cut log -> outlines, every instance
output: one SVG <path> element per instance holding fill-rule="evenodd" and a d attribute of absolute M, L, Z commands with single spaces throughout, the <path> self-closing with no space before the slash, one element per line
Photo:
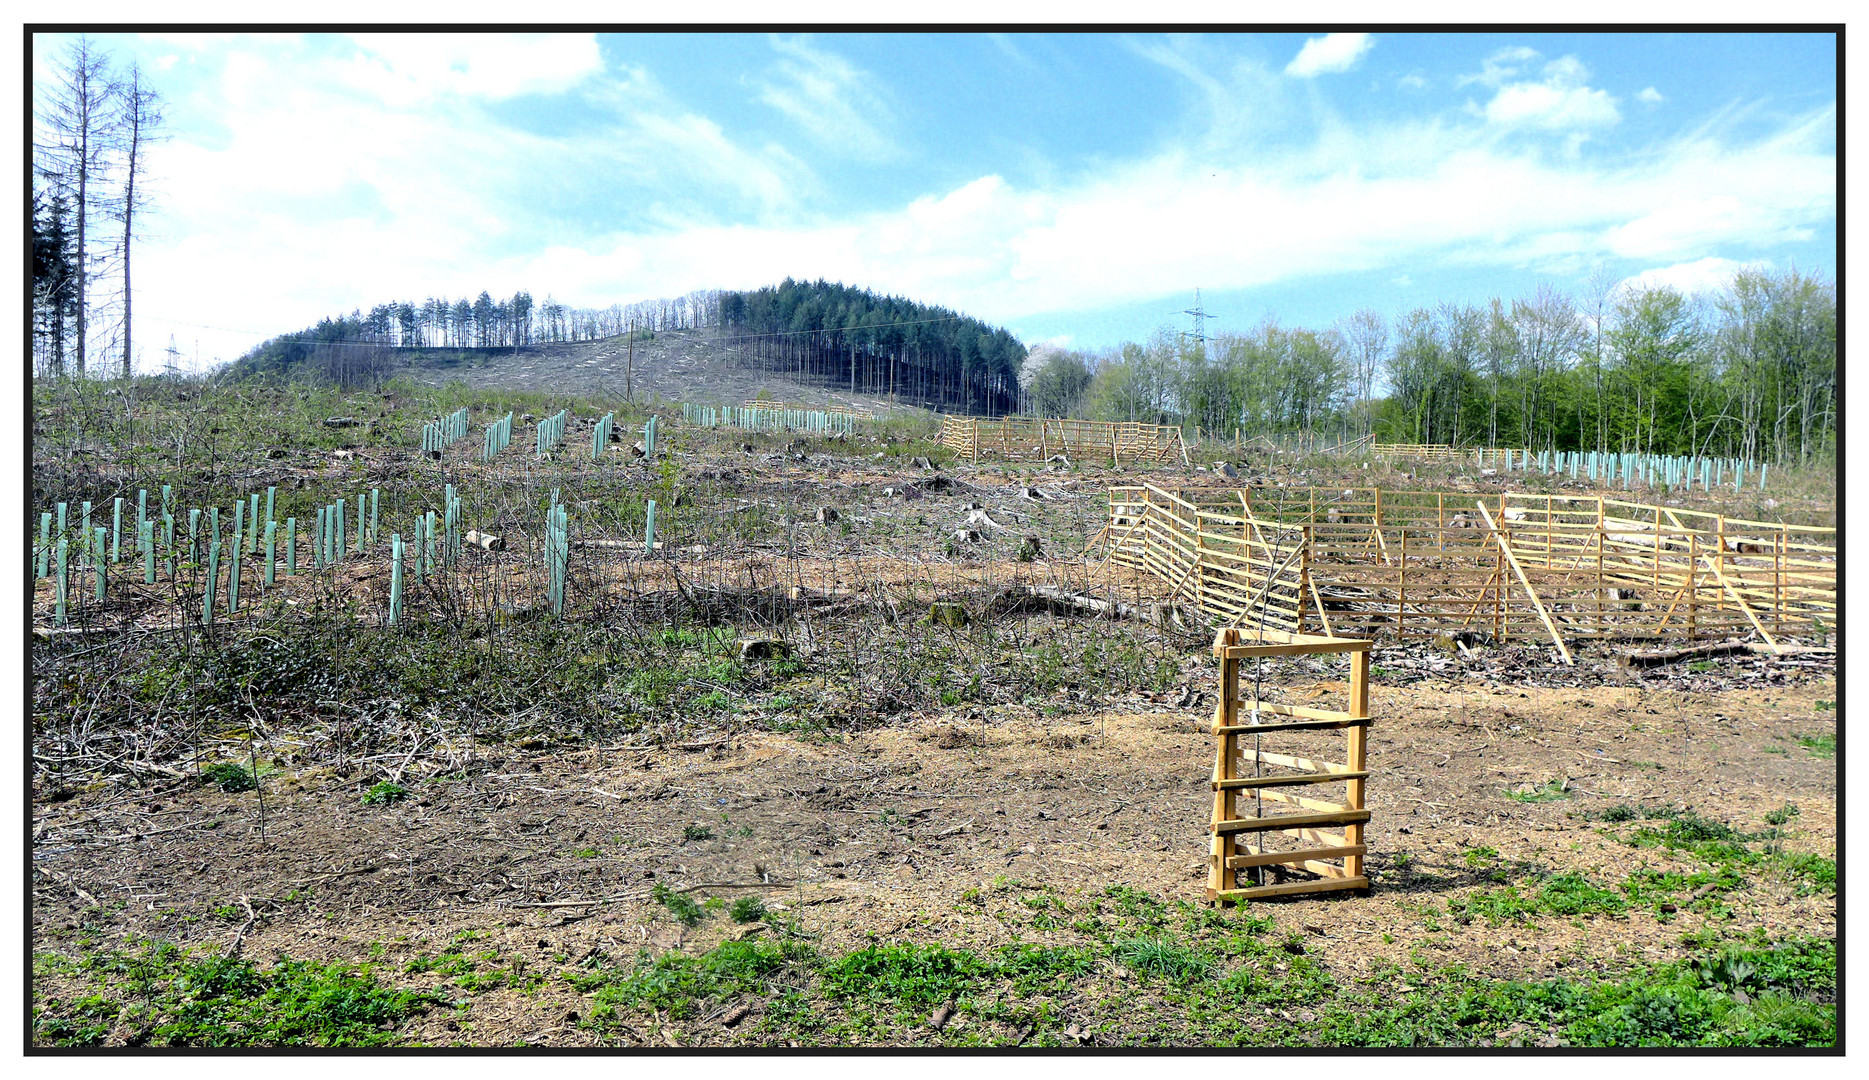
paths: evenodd
<path fill-rule="evenodd" d="M 743 638 L 738 643 L 738 657 L 742 660 L 767 660 L 782 659 L 791 656 L 791 646 L 785 641 L 773 638 Z"/>
<path fill-rule="evenodd" d="M 487 551 L 502 551 L 506 549 L 506 542 L 504 538 L 499 536 L 470 529 L 465 535 L 464 539 L 466 544 L 478 547 Z"/>
<path fill-rule="evenodd" d="M 1738 642 L 1734 641 L 1663 650 L 1632 651 L 1619 654 L 1619 662 L 1624 668 L 1644 669 L 1680 662 L 1739 654 L 1750 654 L 1772 656 L 1817 654 L 1824 655 L 1835 655 L 1836 651 L 1833 647 L 1793 646 L 1773 646 L 1758 642 Z"/>
<path fill-rule="evenodd" d="M 1056 586 L 1010 586 L 1000 591 L 989 604 L 989 611 L 998 616 L 1021 611 L 1057 614 L 1076 614 L 1107 619 L 1136 619 L 1172 631 L 1200 635 L 1208 631 L 1186 608 L 1170 603 L 1153 603 L 1140 606 L 1071 592 Z"/>
<path fill-rule="evenodd" d="M 323 426 L 329 428 L 340 428 L 357 426 L 362 422 L 353 417 L 342 417 L 335 416 L 324 419 Z"/>
<path fill-rule="evenodd" d="M 839 513 L 836 509 L 829 507 L 820 507 L 816 513 L 816 521 L 820 524 L 828 524 L 833 523 L 839 520 Z"/>

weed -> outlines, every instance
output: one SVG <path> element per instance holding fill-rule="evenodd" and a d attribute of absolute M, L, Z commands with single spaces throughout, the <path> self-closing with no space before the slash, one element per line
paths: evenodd
<path fill-rule="evenodd" d="M 1797 816 L 1800 812 L 1798 807 L 1794 804 L 1787 802 L 1783 807 L 1766 812 L 1764 819 L 1767 824 L 1774 826 L 1782 826 L 1788 823 L 1791 818 Z"/>
<path fill-rule="evenodd" d="M 625 976 L 606 970 L 573 981 L 584 990 L 596 989 L 590 1024 L 601 1029 L 622 1008 L 665 1011 L 672 1020 L 692 1017 L 706 1002 L 743 994 L 763 993 L 765 981 L 795 956 L 790 947 L 777 943 L 750 941 L 728 941 L 697 957 L 669 951 L 652 961 L 639 961 L 636 969 Z"/>
<path fill-rule="evenodd" d="M 756 922 L 768 918 L 769 912 L 763 900 L 756 896 L 746 895 L 736 899 L 729 910 L 730 916 L 735 923 L 744 924 Z"/>
<path fill-rule="evenodd" d="M 1814 757 L 1822 759 L 1827 759 L 1835 757 L 1836 739 L 1834 734 L 1824 734 L 1816 736 L 1800 736 L 1797 741 L 1800 746 L 1804 748 Z"/>
<path fill-rule="evenodd" d="M 1173 982 L 1181 982 L 1208 974 L 1215 968 L 1212 960 L 1166 936 L 1147 938 L 1139 938 L 1118 942 L 1113 948 L 1113 955 L 1123 964 L 1140 976 L 1161 978 Z"/>
<path fill-rule="evenodd" d="M 673 892 L 665 883 L 657 883 L 652 890 L 652 898 L 665 907 L 679 922 L 688 927 L 697 926 L 706 916 L 705 910 L 686 894 Z"/>
<path fill-rule="evenodd" d="M 683 834 L 684 841 L 695 842 L 710 840 L 714 838 L 714 834 L 710 826 L 692 824 L 684 827 Z"/>
<path fill-rule="evenodd" d="M 219 786 L 224 792 L 235 793 L 253 790 L 257 787 L 257 781 L 253 773 L 246 766 L 230 762 L 220 762 L 209 766 L 201 772 L 201 782 Z"/>
<path fill-rule="evenodd" d="M 970 952 L 948 949 L 940 945 L 891 944 L 862 948 L 824 966 L 821 985 L 830 997 L 890 1001 L 905 1005 L 931 1005 L 962 996 L 992 970 L 991 965 Z"/>
<path fill-rule="evenodd" d="M 134 1039 L 158 1046 L 386 1046 L 402 1042 L 396 1030 L 406 1020 L 442 1002 L 435 994 L 382 987 L 370 968 L 287 959 L 266 970 L 245 959 L 225 957 L 193 958 L 172 946 L 150 944 L 139 954 L 107 953 L 88 958 L 82 966 L 94 978 L 109 982 L 122 1006 L 92 994 L 66 1003 L 55 998 L 34 1004 L 35 1041 L 57 1045 L 97 1045 L 111 1029 L 102 1012 L 109 1006 L 111 1021 L 127 1020 L 139 1029 Z"/>
<path fill-rule="evenodd" d="M 410 793 L 406 788 L 388 781 L 381 781 L 362 794 L 361 801 L 364 805 L 388 805 L 402 800 L 408 797 Z"/>

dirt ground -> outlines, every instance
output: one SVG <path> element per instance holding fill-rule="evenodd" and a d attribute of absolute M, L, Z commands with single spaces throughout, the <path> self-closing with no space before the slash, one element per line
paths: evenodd
<path fill-rule="evenodd" d="M 584 956 L 704 950 L 740 929 L 720 918 L 687 931 L 648 895 L 657 882 L 701 896 L 760 895 L 832 951 L 887 940 L 974 946 L 1070 940 L 1071 931 L 1009 927 L 990 895 L 1010 882 L 1090 894 L 1120 884 L 1172 899 L 1200 900 L 1206 875 L 1213 669 L 1200 668 L 1186 706 L 1133 695 L 1098 711 L 1048 718 L 1023 705 L 957 709 L 850 736 L 703 733 L 674 749 L 508 750 L 460 774 L 415 783 L 416 797 L 392 806 L 361 806 L 356 783 L 320 768 L 279 774 L 257 796 L 184 785 L 35 794 L 33 936 L 40 950 L 72 953 L 155 937 L 254 957 L 404 962 L 472 932 L 507 963 L 551 973 Z M 1705 817 L 1756 830 L 1765 812 L 1795 803 L 1787 848 L 1835 856 L 1837 767 L 1798 742 L 1835 736 L 1833 670 L 1759 658 L 1728 658 L 1712 673 L 1556 670 L 1502 684 L 1481 672 L 1432 672 L 1421 651 L 1378 650 L 1370 752 L 1371 892 L 1256 903 L 1329 970 L 1350 974 L 1423 951 L 1500 979 L 1584 975 L 1682 955 L 1681 939 L 1717 915 L 1684 907 L 1665 922 L 1652 913 L 1443 928 L 1424 906 L 1495 885 L 1468 855 L 1490 847 L 1513 879 L 1572 870 L 1610 880 L 1634 868 L 1689 869 L 1671 850 L 1630 848 L 1593 816 L 1611 805 L 1690 806 Z M 422 1043 L 581 1045 L 597 1038 L 575 1022 L 586 1001 L 564 980 L 548 979 L 531 994 L 502 989 L 473 997 L 467 1010 L 434 1010 L 407 1034 Z M 1762 874 L 1732 896 L 1726 930 L 1835 937 L 1835 899 Z M 749 1037 L 704 1019 L 665 1024 L 663 1042 L 726 1045 Z M 1509 797 L 1556 779 L 1564 796 L 1534 803 Z M 433 972 L 398 978 L 404 984 L 443 983 Z"/>

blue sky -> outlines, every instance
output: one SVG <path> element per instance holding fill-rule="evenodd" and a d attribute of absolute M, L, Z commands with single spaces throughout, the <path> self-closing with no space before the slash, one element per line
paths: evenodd
<path fill-rule="evenodd" d="M 159 205 L 138 256 L 140 338 L 151 366 L 168 337 L 229 359 L 262 337 L 383 300 L 527 291 L 586 306 L 820 276 L 957 308 L 1038 340 L 1095 348 L 1185 325 L 1197 286 L 1218 331 L 1248 329 L 1266 317 L 1320 327 L 1365 306 L 1392 315 L 1414 306 L 1529 294 L 1542 281 L 1581 294 L 1595 278 L 1713 288 L 1748 263 L 1835 274 L 1837 81 L 1829 35 L 1292 34 L 287 36 L 97 35 L 118 60 L 138 60 L 168 101 L 170 139 L 151 159 Z M 60 39 L 35 39 L 38 72 Z"/>

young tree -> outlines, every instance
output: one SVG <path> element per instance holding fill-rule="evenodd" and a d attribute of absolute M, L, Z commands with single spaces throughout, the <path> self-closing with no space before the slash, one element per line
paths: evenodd
<path fill-rule="evenodd" d="M 38 370 L 48 378 L 63 377 L 66 345 L 66 329 L 73 312 L 76 253 L 68 224 L 67 198 L 63 193 L 34 191 L 33 223 L 33 278 L 34 334 L 39 356 Z"/>

